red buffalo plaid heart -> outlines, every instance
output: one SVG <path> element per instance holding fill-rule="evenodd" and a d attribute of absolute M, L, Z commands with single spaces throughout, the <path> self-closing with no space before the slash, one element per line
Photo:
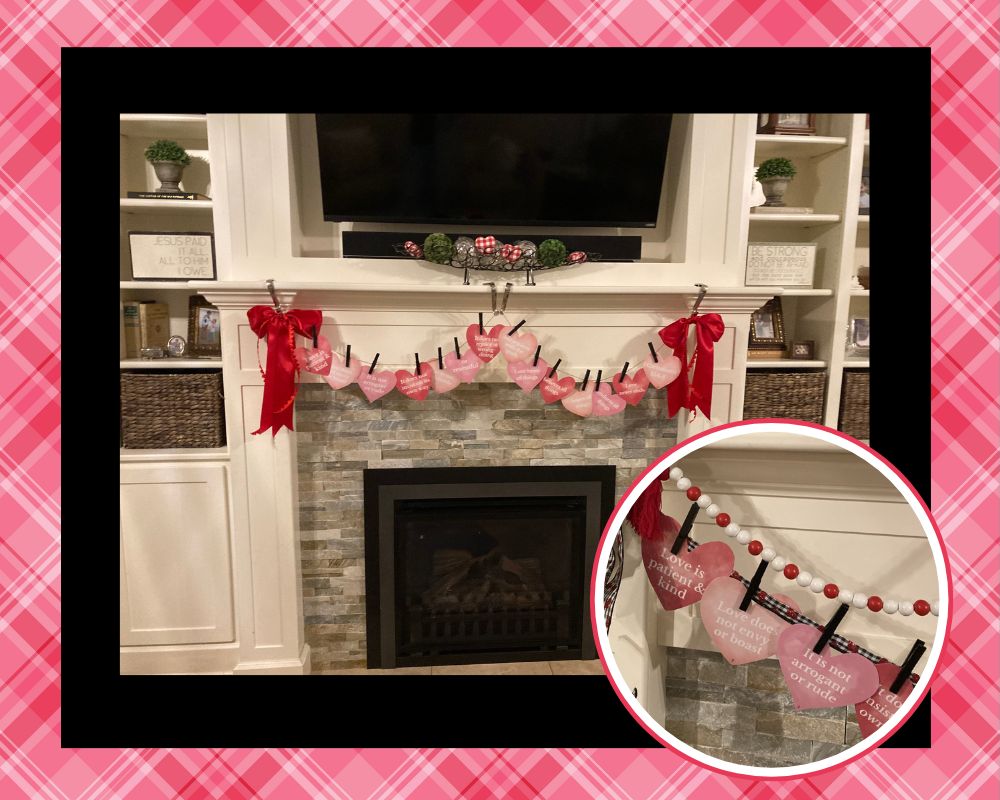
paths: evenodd
<path fill-rule="evenodd" d="M 571 263 L 580 263 L 584 262 L 587 258 L 587 253 L 580 251 L 574 251 L 569 254 L 568 259 Z"/>
<path fill-rule="evenodd" d="M 421 247 L 412 241 L 406 241 L 404 244 L 404 248 L 412 257 L 421 258 L 423 254 Z"/>
<path fill-rule="evenodd" d="M 505 245 L 502 249 L 502 255 L 508 262 L 513 263 L 517 261 L 522 256 L 523 252 L 521 248 L 510 245 Z"/>
<path fill-rule="evenodd" d="M 494 236 L 483 236 L 475 238 L 475 248 L 481 253 L 485 255 L 495 254 L 497 241 Z"/>

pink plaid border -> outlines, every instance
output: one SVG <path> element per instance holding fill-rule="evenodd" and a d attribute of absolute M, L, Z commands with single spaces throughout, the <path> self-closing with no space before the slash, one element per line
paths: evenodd
<path fill-rule="evenodd" d="M 2 396 L 0 517 L 6 522 L 0 542 L 0 798 L 213 797 L 527 798 L 736 796 L 797 798 L 882 797 L 996 797 L 998 784 L 997 591 L 998 383 L 998 96 L 996 6 L 983 0 L 870 5 L 846 0 L 805 4 L 791 0 L 687 4 L 632 0 L 613 4 L 563 0 L 522 0 L 306 3 L 301 0 L 144 0 L 107 6 L 88 1 L 22 4 L 3 0 L 0 147 L 0 299 L 3 303 Z M 219 45 L 377 45 L 931 46 L 933 58 L 933 508 L 948 546 L 956 581 L 953 635 L 934 686 L 934 746 L 929 752 L 881 750 L 853 764 L 797 783 L 738 780 L 697 768 L 668 751 L 464 750 L 269 751 L 245 750 L 72 751 L 59 749 L 59 321 L 59 46 Z"/>

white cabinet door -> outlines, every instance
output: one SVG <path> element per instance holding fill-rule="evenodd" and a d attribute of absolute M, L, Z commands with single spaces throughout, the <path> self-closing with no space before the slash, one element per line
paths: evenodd
<path fill-rule="evenodd" d="M 159 464 L 122 464 L 120 468 L 120 642 L 121 646 L 212 643 L 233 641 L 234 631 L 226 466 L 222 464 L 187 463 Z"/>

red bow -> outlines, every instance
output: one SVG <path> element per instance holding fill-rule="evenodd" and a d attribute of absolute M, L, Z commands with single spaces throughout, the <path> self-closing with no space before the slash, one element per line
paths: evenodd
<path fill-rule="evenodd" d="M 659 331 L 660 338 L 669 347 L 673 348 L 674 355 L 680 360 L 682 367 L 680 374 L 667 388 L 668 413 L 672 418 L 681 407 L 693 410 L 699 408 L 710 418 L 713 378 L 714 356 L 713 351 L 714 343 L 720 340 L 725 330 L 721 316 L 714 313 L 702 315 L 695 313 L 691 317 L 677 320 Z M 695 350 L 690 365 L 687 359 L 688 325 L 695 325 L 697 338 Z M 694 375 L 690 382 L 688 373 L 691 365 L 694 365 Z"/>
<path fill-rule="evenodd" d="M 294 337 L 296 333 L 311 337 L 314 326 L 317 330 L 322 325 L 322 311 L 295 311 L 281 312 L 267 306 L 253 306 L 247 312 L 251 328 L 259 339 L 267 335 L 267 371 L 260 369 L 264 382 L 264 393 L 261 411 L 261 426 L 253 434 L 259 434 L 270 428 L 274 436 L 283 426 L 293 430 L 293 403 L 296 392 L 296 378 L 298 367 L 294 358 Z"/>

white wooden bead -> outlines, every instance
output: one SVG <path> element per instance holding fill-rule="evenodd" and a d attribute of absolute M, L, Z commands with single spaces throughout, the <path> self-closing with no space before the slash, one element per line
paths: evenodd
<path fill-rule="evenodd" d="M 810 584 L 810 588 L 812 592 L 817 593 L 821 593 L 826 585 L 824 578 L 818 577 L 814 577 Z"/>
<path fill-rule="evenodd" d="M 931 611 L 932 615 L 937 616 L 939 615 L 939 602 L 935 600 L 931 602 L 930 607 L 931 605 Z"/>
<path fill-rule="evenodd" d="M 771 548 L 766 548 L 762 551 L 761 558 L 765 561 L 772 562 L 776 556 L 776 552 Z"/>
<path fill-rule="evenodd" d="M 804 571 L 800 571 L 796 579 L 797 584 L 800 586 L 805 587 L 810 585 L 812 581 L 812 577 L 811 573 Z"/>
<path fill-rule="evenodd" d="M 863 593 L 859 592 L 854 595 L 853 600 L 853 606 L 860 609 L 867 607 L 868 596 Z"/>
<path fill-rule="evenodd" d="M 854 594 L 850 589 L 844 589 L 839 592 L 838 598 L 840 602 L 846 604 L 850 604 L 853 602 Z"/>
<path fill-rule="evenodd" d="M 747 530 L 742 530 L 738 533 L 736 538 L 739 544 L 748 544 L 751 540 L 751 535 Z"/>
<path fill-rule="evenodd" d="M 909 616 L 913 614 L 913 607 L 912 603 L 903 601 L 899 605 L 899 613 L 904 616 Z"/>
<path fill-rule="evenodd" d="M 740 526 L 736 523 L 731 522 L 725 529 L 726 534 L 731 537 L 735 537 L 740 531 Z"/>
<path fill-rule="evenodd" d="M 721 513 L 721 509 L 718 505 L 713 503 L 708 506 L 705 510 L 708 517 L 714 519 Z"/>
<path fill-rule="evenodd" d="M 684 477 L 683 471 L 678 467 L 672 467 L 669 471 L 668 476 L 670 480 L 677 481 Z"/>
<path fill-rule="evenodd" d="M 692 484 L 691 480 L 685 477 L 682 477 L 676 481 L 677 487 L 680 491 L 685 491 L 690 488 Z"/>
<path fill-rule="evenodd" d="M 899 605 L 897 601 L 889 599 L 883 601 L 883 611 L 888 614 L 895 614 L 899 609 Z"/>
<path fill-rule="evenodd" d="M 778 571 L 782 571 L 787 563 L 785 559 L 780 556 L 776 556 L 770 561 L 770 565 L 773 570 Z"/>
<path fill-rule="evenodd" d="M 706 494 L 701 494 L 696 502 L 700 508 L 705 509 L 712 505 L 712 501 L 710 496 Z"/>

